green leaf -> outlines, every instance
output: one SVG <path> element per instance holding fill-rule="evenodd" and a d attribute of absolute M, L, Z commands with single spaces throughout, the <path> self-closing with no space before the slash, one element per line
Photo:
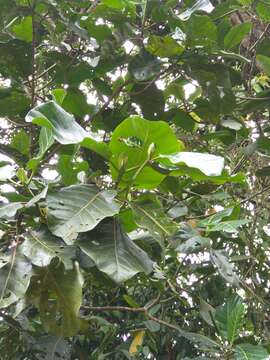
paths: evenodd
<path fill-rule="evenodd" d="M 19 89 L 7 88 L 0 87 L 0 115 L 1 117 L 8 116 L 12 117 L 23 113 L 29 109 L 30 104 L 30 100 L 23 91 Z M 1 52 L 1 48 L 0 46 L 0 50 Z M 0 63 L 1 65 L 1 61 L 0 59 Z"/>
<path fill-rule="evenodd" d="M 85 252 L 95 263 L 99 270 L 105 273 L 118 284 L 131 278 L 136 274 L 140 272 L 150 273 L 152 270 L 153 263 L 145 252 L 136 245 L 122 230 L 117 222 L 111 222 L 109 223 L 103 223 L 92 231 L 84 235 L 78 243 L 83 252 Z"/>
<path fill-rule="evenodd" d="M 216 342 L 210 338 L 205 336 L 198 333 L 189 332 L 187 331 L 179 330 L 179 336 L 181 336 L 185 338 L 191 342 L 199 346 L 200 350 L 202 351 L 217 352 L 219 348 L 220 350 L 220 345 Z"/>
<path fill-rule="evenodd" d="M 28 155 L 30 147 L 30 138 L 28 134 L 23 130 L 21 130 L 13 136 L 10 146 L 15 149 L 19 151 L 20 153 L 24 155 Z"/>
<path fill-rule="evenodd" d="M 70 245 L 77 236 L 79 232 L 85 232 L 92 229 L 104 218 L 115 215 L 119 212 L 119 205 L 115 202 L 114 198 L 116 194 L 114 191 L 110 190 L 99 191 L 94 185 L 74 185 L 61 189 L 59 192 L 50 194 L 47 198 L 46 202 L 48 207 L 48 225 L 53 234 L 61 238 Z"/>
<path fill-rule="evenodd" d="M 6 307 L 23 298 L 26 292 L 30 282 L 31 273 L 32 267 L 30 262 L 20 253 L 13 249 L 11 255 L 7 257 L 1 254 L 0 257 L 1 268 L 0 275 L 0 307 L 2 308 Z"/>
<path fill-rule="evenodd" d="M 50 100 L 49 102 L 39 105 L 30 111 L 26 116 L 26 121 L 31 122 L 40 126 L 43 126 L 51 130 L 55 139 L 62 144 L 70 144 L 79 143 L 85 138 L 87 133 L 85 131 L 75 120 L 73 116 L 68 113 L 56 103 Z"/>
<path fill-rule="evenodd" d="M 199 227 L 203 227 L 215 225 L 221 222 L 222 220 L 223 219 L 228 217 L 233 214 L 234 208 L 230 207 L 223 210 L 219 211 L 212 215 L 200 221 L 199 221 L 198 225 Z"/>
<path fill-rule="evenodd" d="M 270 76 L 270 57 L 263 55 L 258 55 L 256 56 L 257 60 L 261 66 L 266 75 Z"/>
<path fill-rule="evenodd" d="M 145 194 L 141 196 L 136 200 L 131 202 L 130 205 L 132 209 L 135 221 L 137 225 L 149 231 L 149 234 L 155 238 L 163 248 L 165 239 L 175 233 L 177 229 L 177 224 L 170 219 L 165 213 L 161 203 L 153 196 Z"/>
<path fill-rule="evenodd" d="M 14 203 L 3 204 L 5 205 L 0 205 L 0 218 L 8 218 L 13 217 L 16 215 L 17 211 L 23 207 L 23 204 L 20 202 L 12 202 Z"/>
<path fill-rule="evenodd" d="M 237 45 L 243 40 L 246 35 L 248 35 L 251 30 L 252 26 L 252 24 L 247 22 L 240 24 L 233 27 L 230 30 L 226 35 L 224 39 L 224 43 L 225 49 L 229 50 L 233 48 Z"/>
<path fill-rule="evenodd" d="M 234 268 L 232 264 L 230 263 L 228 258 L 224 251 L 220 250 L 211 250 L 210 255 L 210 256 L 212 262 L 217 268 L 221 276 L 228 282 L 233 285 L 237 287 L 239 286 L 240 279 L 239 278 L 234 272 Z"/>
<path fill-rule="evenodd" d="M 265 22 L 269 22 L 270 20 L 270 2 L 266 0 L 267 1 L 259 1 L 256 6 L 256 11 L 260 19 Z"/>
<path fill-rule="evenodd" d="M 217 176 L 221 175 L 224 167 L 224 160 L 222 157 L 214 155 L 201 153 L 191 152 L 178 152 L 178 153 L 167 155 L 163 154 L 159 156 L 159 160 L 166 159 L 172 164 L 176 165 L 180 164 L 184 164 L 189 167 L 194 168 L 200 170 L 204 174 L 208 176 Z"/>
<path fill-rule="evenodd" d="M 154 333 L 160 331 L 160 326 L 161 328 L 160 324 L 155 321 L 151 320 L 146 320 L 148 321 L 144 321 L 144 323 L 143 323 L 149 331 Z"/>
<path fill-rule="evenodd" d="M 237 232 L 239 227 L 246 224 L 251 220 L 248 219 L 242 219 L 238 220 L 232 220 L 224 221 L 209 227 L 207 230 L 209 232 L 221 231 L 230 233 L 234 233 Z"/>
<path fill-rule="evenodd" d="M 45 186 L 43 190 L 38 194 L 31 199 L 32 200 L 29 200 L 25 206 L 28 207 L 30 207 L 34 205 L 40 201 L 40 200 L 45 198 L 47 194 L 48 188 L 48 186 Z"/>
<path fill-rule="evenodd" d="M 64 337 L 69 337 L 75 335 L 81 328 L 83 324 L 81 319 L 79 317 L 79 311 L 82 301 L 82 294 L 83 278 L 75 262 L 74 268 L 71 270 L 66 270 L 62 264 L 55 266 L 50 265 L 49 267 L 40 269 L 35 272 L 37 272 L 31 284 L 29 296 L 33 303 L 38 307 L 43 325 L 48 332 L 57 336 Z"/>
<path fill-rule="evenodd" d="M 193 228 L 187 223 L 181 223 L 181 225 L 177 232 L 172 238 L 173 244 L 175 248 L 178 252 L 190 254 L 191 253 L 195 253 L 204 249 L 210 248 L 211 244 L 211 239 L 206 237 L 201 236 L 198 230 L 194 228 Z"/>
<path fill-rule="evenodd" d="M 110 168 L 114 180 L 120 179 L 122 183 L 133 183 L 139 187 L 152 188 L 156 186 L 164 179 L 164 175 L 157 172 L 147 165 L 147 161 L 149 157 L 148 151 L 151 144 L 154 144 L 153 152 L 150 157 L 155 157 L 161 154 L 170 154 L 180 150 L 183 145 L 179 142 L 168 124 L 161 121 L 148 121 L 137 116 L 133 116 L 125 120 L 114 130 L 109 147 L 113 155 L 111 160 L 113 164 Z M 138 139 L 139 146 L 129 146 L 127 140 L 134 137 Z M 123 173 L 121 178 L 121 171 Z"/>
<path fill-rule="evenodd" d="M 165 105 L 165 100 L 163 95 L 163 91 L 157 88 L 156 84 L 147 85 L 139 83 L 137 83 L 132 89 L 131 95 L 131 99 L 140 106 L 143 115 L 146 119 L 151 120 L 157 120 L 163 117 Z"/>
<path fill-rule="evenodd" d="M 47 150 L 51 147 L 54 142 L 54 138 L 52 130 L 48 128 L 44 127 L 43 127 L 40 132 L 39 139 L 39 149 L 37 155 L 33 158 L 27 163 L 27 168 L 33 170 L 35 170 L 38 166 L 43 157 Z"/>
<path fill-rule="evenodd" d="M 159 73 L 160 69 L 160 63 L 158 59 L 147 51 L 143 51 L 143 52 L 137 55 L 130 61 L 128 69 L 135 79 L 139 81 L 144 81 L 152 79 L 155 76 Z"/>
<path fill-rule="evenodd" d="M 187 44 L 191 47 L 201 47 L 212 48 L 215 44 L 217 40 L 217 30 L 216 26 L 212 20 L 207 16 L 198 15 L 194 15 L 188 20 L 187 29 Z"/>
<path fill-rule="evenodd" d="M 22 18 L 22 19 L 19 24 L 17 24 L 13 25 L 11 29 L 15 34 L 17 38 L 23 40 L 27 42 L 32 42 L 33 36 L 32 21 L 32 17 L 30 16 L 29 16 Z"/>
<path fill-rule="evenodd" d="M 48 266 L 51 262 L 53 258 L 57 258 L 64 264 L 66 269 L 73 269 L 73 259 L 75 259 L 76 251 L 75 247 L 70 246 L 66 246 L 59 238 L 53 236 L 47 229 L 42 229 L 38 231 L 30 230 L 24 235 L 24 242 L 20 247 L 21 251 L 29 260 L 32 264 L 37 266 L 42 267 Z"/>
<path fill-rule="evenodd" d="M 240 298 L 237 294 L 228 300 L 223 306 L 216 309 L 215 318 L 216 323 L 219 330 L 222 335 L 226 339 L 232 344 L 238 339 L 241 329 L 243 325 L 243 321 L 245 312 L 245 309 L 242 298 Z"/>
<path fill-rule="evenodd" d="M 265 360 L 269 359 L 269 355 L 267 351 L 263 346 L 259 345 L 254 345 L 246 343 L 242 344 L 240 344 L 235 347 L 235 359 L 238 360 Z"/>
<path fill-rule="evenodd" d="M 89 166 L 88 162 L 84 161 L 80 162 L 73 162 L 73 156 L 63 154 L 65 155 L 60 155 L 57 166 L 57 169 L 60 175 L 61 175 L 61 179 L 65 186 L 76 184 L 78 180 L 77 177 L 80 172 L 87 172 L 89 168 Z"/>
<path fill-rule="evenodd" d="M 163 57 L 178 56 L 182 54 L 185 48 L 181 45 L 169 35 L 163 36 L 162 36 L 153 35 L 149 37 L 147 46 L 146 48 L 148 52 L 154 55 L 159 57 Z"/>
<path fill-rule="evenodd" d="M 91 113 L 91 106 L 87 103 L 86 98 L 82 91 L 76 88 L 71 87 L 67 89 L 67 90 L 64 97 L 63 97 L 61 105 L 63 109 L 70 113 L 74 114 L 74 115 L 82 118 L 86 115 L 90 113 Z"/>
<path fill-rule="evenodd" d="M 111 155 L 108 145 L 105 143 L 95 139 L 94 137 L 87 135 L 81 143 L 80 145 L 83 147 L 93 151 L 97 153 L 107 160 L 109 160 L 109 159 Z"/>
<path fill-rule="evenodd" d="M 214 326 L 213 322 L 213 318 L 215 318 L 215 314 L 216 312 L 215 308 L 214 308 L 204 300 L 201 297 L 200 299 L 200 315 L 207 324 L 211 326 Z"/>
<path fill-rule="evenodd" d="M 270 166 L 265 166 L 267 167 L 264 167 L 256 171 L 256 176 L 259 177 L 263 177 L 270 176 Z"/>

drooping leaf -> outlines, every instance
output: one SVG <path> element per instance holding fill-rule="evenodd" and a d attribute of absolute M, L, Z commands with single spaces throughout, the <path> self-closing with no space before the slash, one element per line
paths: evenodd
<path fill-rule="evenodd" d="M 213 263 L 217 268 L 221 276 L 227 281 L 231 284 L 235 286 L 239 286 L 240 280 L 237 274 L 235 274 L 233 265 L 230 263 L 229 259 L 226 255 L 222 250 L 211 250 L 210 256 L 211 260 Z"/>
<path fill-rule="evenodd" d="M 73 266 L 73 259 L 75 259 L 75 255 L 76 249 L 72 246 L 68 246 L 65 244 L 58 238 L 52 235 L 47 229 L 42 229 L 38 231 L 31 230 L 24 235 L 25 240 L 24 241 L 20 248 L 22 252 L 29 260 L 33 264 L 40 267 L 44 267 L 49 265 L 53 258 L 58 258 L 64 264 L 67 269 L 71 269 Z"/>
<path fill-rule="evenodd" d="M 116 282 L 119 283 L 123 282 L 131 278 L 139 272 L 144 272 L 147 274 L 151 272 L 153 264 L 148 255 L 131 240 L 128 235 L 124 233 L 120 226 L 117 222 L 112 222 L 108 223 L 102 223 L 92 231 L 83 235 L 83 237 L 78 243 L 83 252 L 85 252 L 95 263 L 99 270 L 105 273 Z"/>
<path fill-rule="evenodd" d="M 65 270 L 64 265 L 60 264 L 52 264 L 48 267 L 38 269 L 36 274 L 31 284 L 29 296 L 30 300 L 37 306 L 40 312 L 40 316 L 43 324 L 47 331 L 52 334 L 61 337 L 69 337 L 74 335 L 83 327 L 83 321 L 79 317 L 79 311 L 82 301 L 82 293 L 83 279 L 78 266 L 75 262 L 73 270 Z"/>
<path fill-rule="evenodd" d="M 15 203 L 11 203 L 5 204 L 0 206 L 0 218 L 6 218 L 13 217 L 16 215 L 17 211 L 23 207 L 23 204 L 20 202 L 13 202 Z"/>
<path fill-rule="evenodd" d="M 42 159 L 47 150 L 51 147 L 54 142 L 54 136 L 52 130 L 48 128 L 44 127 L 43 127 L 40 132 L 39 139 L 38 144 L 39 142 L 39 148 L 38 152 L 34 158 L 30 159 L 28 163 L 27 164 L 27 168 L 33 170 L 35 170 Z"/>
<path fill-rule="evenodd" d="M 55 139 L 62 144 L 70 144 L 79 143 L 85 138 L 87 134 L 83 128 L 77 123 L 73 117 L 57 104 L 53 101 L 49 101 L 49 102 L 39 105 L 30 111 L 26 116 L 26 121 L 31 122 L 40 126 L 43 126 L 51 130 Z"/>
<path fill-rule="evenodd" d="M 47 198 L 48 214 L 48 225 L 53 234 L 62 238 L 68 244 L 72 243 L 79 233 L 88 231 L 94 228 L 100 221 L 106 217 L 113 216 L 119 212 L 119 205 L 115 202 L 114 198 L 116 194 L 114 191 L 110 190 L 99 191 L 94 185 L 74 185 L 61 189 L 59 192 L 50 194 Z"/>
<path fill-rule="evenodd" d="M 172 237 L 173 244 L 176 250 L 176 251 L 189 254 L 190 253 L 195 253 L 202 250 L 209 248 L 210 248 L 211 244 L 211 239 L 206 237 L 201 236 L 198 230 L 187 223 L 181 223 L 181 224 L 177 232 Z"/>
<path fill-rule="evenodd" d="M 169 237 L 175 233 L 177 229 L 177 224 L 170 219 L 166 214 L 163 209 L 161 203 L 151 195 L 143 195 L 135 201 L 131 202 L 130 206 L 131 206 L 133 213 L 134 217 L 134 221 L 141 227 L 149 231 L 150 235 L 152 235 L 159 243 L 163 248 L 165 238 Z"/>
<path fill-rule="evenodd" d="M 8 306 L 23 298 L 26 292 L 30 282 L 31 273 L 32 269 L 31 263 L 26 259 L 26 257 L 14 249 L 13 248 L 11 255 L 7 257 L 1 255 L 0 260 L 1 265 L 0 278 L 0 307 L 3 308 Z"/>

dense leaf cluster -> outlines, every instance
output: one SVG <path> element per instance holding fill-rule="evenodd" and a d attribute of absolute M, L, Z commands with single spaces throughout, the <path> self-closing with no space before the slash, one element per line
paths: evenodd
<path fill-rule="evenodd" d="M 0 360 L 143 359 L 186 360 L 190 359 L 267 360 L 270 353 L 269 201 L 270 149 L 269 107 L 270 101 L 270 0 L 184 0 L 0 0 L 0 318 Z"/>

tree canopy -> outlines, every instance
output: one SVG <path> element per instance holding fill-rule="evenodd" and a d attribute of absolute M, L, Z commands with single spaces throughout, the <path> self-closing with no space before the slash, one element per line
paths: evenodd
<path fill-rule="evenodd" d="M 234 360 L 268 360 L 270 352 L 270 287 L 269 262 L 270 226 L 269 215 L 270 167 L 270 0 L 264 0 L 93 0 L 0 0 L 0 311 L 0 360 L 102 360 L 147 359 L 168 360 L 211 359 Z"/>

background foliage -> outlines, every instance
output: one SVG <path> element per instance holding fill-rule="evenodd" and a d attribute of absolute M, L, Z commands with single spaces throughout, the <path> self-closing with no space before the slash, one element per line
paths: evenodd
<path fill-rule="evenodd" d="M 269 244 L 270 138 L 269 115 L 270 93 L 270 0 L 185 1 L 171 0 L 0 0 L 0 114 L 1 118 L 0 165 L 0 248 L 0 351 L 2 360 L 59 359 L 160 359 L 213 359 L 260 360 L 269 359 L 270 348 L 269 287 Z"/>

